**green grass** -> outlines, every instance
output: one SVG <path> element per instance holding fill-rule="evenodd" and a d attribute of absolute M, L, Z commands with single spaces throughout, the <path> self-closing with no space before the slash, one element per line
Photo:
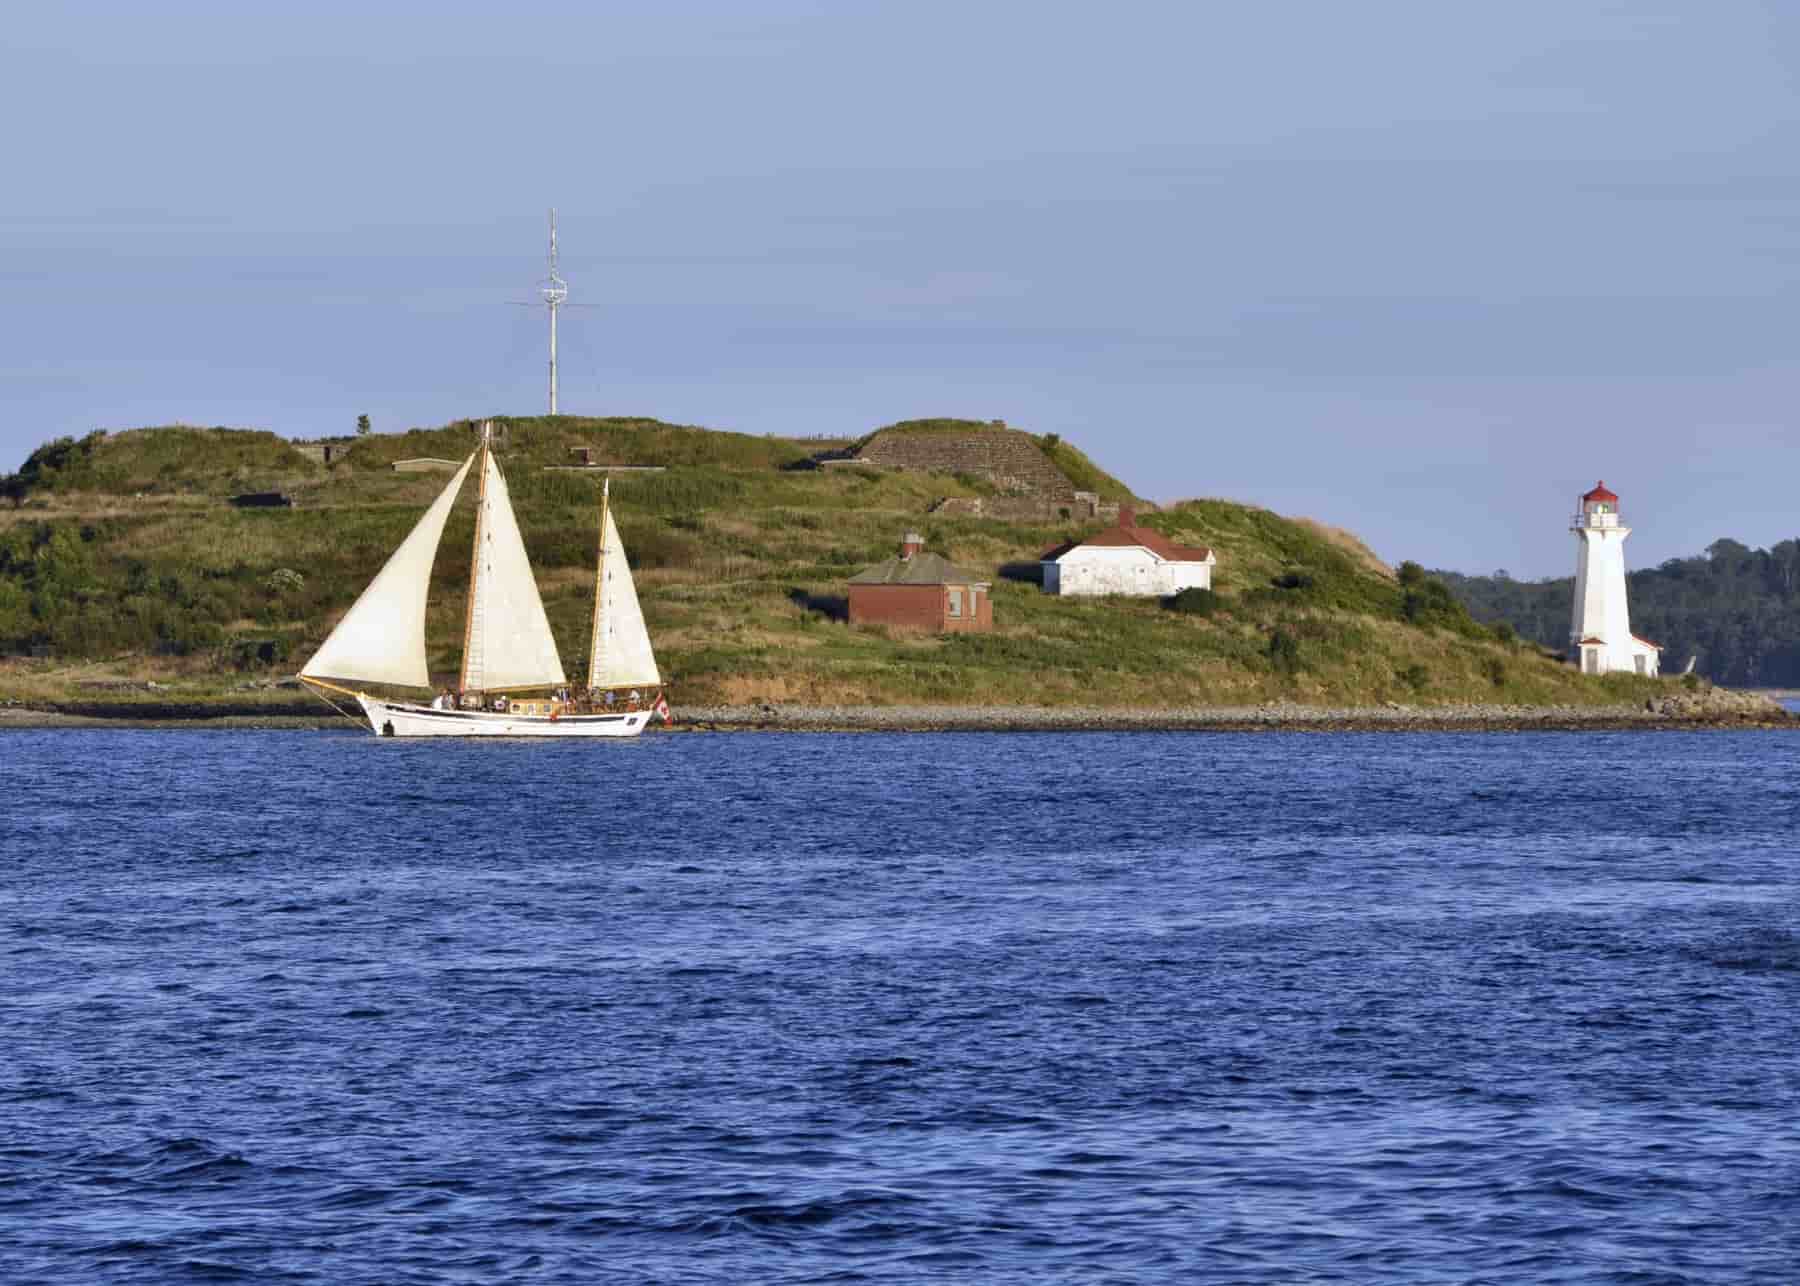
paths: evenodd
<path fill-rule="evenodd" d="M 987 421 L 950 417 L 927 417 L 894 422 L 871 431 L 854 440 L 852 445 L 859 451 L 867 446 L 873 438 L 881 434 L 962 436 L 967 434 L 1009 429 L 1003 421 Z"/>
<path fill-rule="evenodd" d="M 0 495 L 19 501 L 30 495 L 46 496 L 74 492 L 99 492 L 120 495 L 192 494 L 222 496 L 245 491 L 278 489 L 313 478 L 320 469 L 272 432 L 174 426 L 133 430 L 112 434 L 99 430 L 81 439 L 60 438 L 32 452 L 18 474 L 0 483 Z"/>
<path fill-rule="evenodd" d="M 744 469 L 774 469 L 798 463 L 813 454 L 813 450 L 789 440 L 674 425 L 648 418 L 556 416 L 491 417 L 503 434 L 498 452 L 504 461 L 533 466 L 576 464 L 571 447 L 589 447 L 594 463 L 655 466 L 698 465 Z M 396 435 L 370 435 L 356 440 L 344 463 L 350 468 L 386 470 L 397 460 L 418 457 L 463 459 L 475 448 L 478 421 L 465 419 L 436 429 L 418 428 Z"/>
<path fill-rule="evenodd" d="M 1078 490 L 1095 492 L 1105 499 L 1132 500 L 1137 498 L 1126 484 L 1101 469 L 1079 449 L 1053 433 L 1036 437 L 1037 445 Z M 878 435 L 962 435 L 1014 429 L 1003 421 L 984 421 L 942 417 L 902 421 L 882 427 L 856 440 L 852 445 L 859 451 Z M 993 494 L 992 487 L 972 479 L 961 479 L 973 494 Z"/>
<path fill-rule="evenodd" d="M 572 678 L 584 664 L 597 507 L 596 476 L 550 470 L 577 441 L 621 462 L 663 464 L 667 472 L 615 476 L 612 498 L 664 668 L 681 700 L 1085 704 L 1137 707 L 1292 700 L 1320 704 L 1493 702 L 1590 704 L 1637 700 L 1658 689 L 1652 681 L 1586 678 L 1537 650 L 1478 627 L 1428 578 L 1393 577 L 1350 538 L 1263 510 L 1219 500 L 1191 501 L 1141 520 L 1175 539 L 1217 550 L 1216 595 L 1203 613 L 1172 612 L 1153 599 L 1059 600 L 1018 579 L 1043 549 L 1095 527 L 926 513 L 937 498 L 977 493 L 974 481 L 910 472 L 789 469 L 813 445 L 636 420 L 511 419 L 501 457 L 559 647 Z M 443 474 L 394 474 L 391 461 L 417 455 L 462 458 L 474 442 L 467 422 L 357 440 L 348 459 L 325 470 L 268 433 L 148 429 L 49 445 L 6 485 L 20 508 L 0 508 L 0 651 L 48 650 L 33 674 L 90 673 L 96 665 L 204 685 L 290 673 L 314 649 L 447 481 Z M 994 632 L 946 637 L 848 626 L 839 619 L 848 575 L 891 554 L 906 529 L 919 529 L 931 549 L 994 575 Z M 466 495 L 452 516 L 434 572 L 427 625 L 432 669 L 449 674 L 457 665 L 472 523 Z M 234 510 L 222 497 L 277 485 L 297 497 L 294 509 Z M 966 431 L 969 422 L 939 421 L 925 431 Z M 1097 470 L 1101 492 L 1130 493 Z"/>
<path fill-rule="evenodd" d="M 1098 467 L 1092 460 L 1076 447 L 1051 435 L 1039 438 L 1039 446 L 1051 460 L 1069 479 L 1077 490 L 1096 492 L 1102 499 L 1131 501 L 1138 498 L 1126 484 Z"/>

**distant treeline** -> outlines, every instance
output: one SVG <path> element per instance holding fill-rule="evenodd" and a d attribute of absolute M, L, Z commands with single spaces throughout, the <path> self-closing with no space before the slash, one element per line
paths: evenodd
<path fill-rule="evenodd" d="M 1633 633 L 1663 646 L 1663 671 L 1677 672 L 1696 656 L 1696 671 L 1718 683 L 1735 686 L 1800 687 L 1800 540 L 1784 540 L 1767 550 L 1753 549 L 1733 539 L 1721 539 L 1708 546 L 1704 556 L 1670 560 L 1657 567 L 1627 575 Z M 1574 578 L 1518 582 L 1501 571 L 1489 576 L 1468 576 L 1441 570 L 1437 573 L 1478 622 L 1510 624 L 1520 635 L 1556 649 L 1568 648 Z"/>

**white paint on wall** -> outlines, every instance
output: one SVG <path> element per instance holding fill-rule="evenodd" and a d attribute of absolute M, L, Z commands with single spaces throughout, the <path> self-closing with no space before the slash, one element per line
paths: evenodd
<path fill-rule="evenodd" d="M 1065 596 L 1129 595 L 1167 597 L 1188 588 L 1211 588 L 1211 574 L 1217 560 L 1209 553 L 1206 561 L 1168 561 L 1144 546 L 1078 546 L 1055 558 L 1042 561 L 1044 591 Z"/>
<path fill-rule="evenodd" d="M 1623 547 L 1632 530 L 1622 524 L 1615 500 L 1599 499 L 1592 493 L 1582 499 L 1581 509 L 1570 524 L 1578 545 L 1570 644 L 1584 673 L 1602 674 L 1616 672 L 1656 675 L 1659 671 L 1659 649 L 1631 634 Z"/>

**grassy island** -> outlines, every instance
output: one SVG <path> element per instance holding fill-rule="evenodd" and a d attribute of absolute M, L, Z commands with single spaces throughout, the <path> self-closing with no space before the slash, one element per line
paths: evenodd
<path fill-rule="evenodd" d="M 1095 529 L 1055 510 L 1028 520 L 931 511 L 941 500 L 1006 494 L 980 473 L 879 469 L 849 459 L 867 436 L 825 442 L 751 436 L 631 418 L 499 418 L 501 461 L 570 678 L 583 672 L 599 474 L 578 462 L 661 469 L 613 474 L 613 501 L 673 700 L 679 705 L 1040 706 L 1129 710 L 1205 706 L 1643 706 L 1679 681 L 1583 677 L 1546 650 L 1474 621 L 1438 581 L 1409 563 L 1391 571 L 1353 536 L 1253 506 L 1207 498 L 1139 512 L 1139 521 L 1180 542 L 1217 550 L 1216 591 L 1180 599 L 1054 599 L 1036 584 L 1039 551 Z M 266 432 L 175 426 L 50 442 L 0 485 L 0 700 L 46 706 L 213 704 L 220 710 L 314 711 L 309 697 L 273 685 L 296 670 L 400 541 L 445 480 L 441 472 L 396 472 L 396 461 L 464 458 L 474 446 L 473 421 L 332 442 L 331 457 Z M 929 549 L 993 574 L 994 632 L 941 636 L 846 624 L 846 578 L 891 554 L 905 529 L 919 529 Z M 436 562 L 428 633 L 433 671 L 455 672 L 472 519 L 465 493 Z M 1067 479 L 1109 501 L 1135 501 L 1129 490 L 1070 443 L 1046 435 L 1037 445 Z M 978 422 L 919 420 L 888 427 L 885 434 L 981 432 Z M 232 495 L 279 492 L 292 506 L 239 508 Z"/>

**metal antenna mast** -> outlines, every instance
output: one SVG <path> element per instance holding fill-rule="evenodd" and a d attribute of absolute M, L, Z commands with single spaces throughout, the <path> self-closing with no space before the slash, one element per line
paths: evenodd
<path fill-rule="evenodd" d="M 540 283 L 539 292 L 548 308 L 549 318 L 549 415 L 558 415 L 557 359 L 557 322 L 558 310 L 568 296 L 568 287 L 557 271 L 557 245 L 555 211 L 552 207 L 549 213 L 549 229 L 548 276 Z"/>

